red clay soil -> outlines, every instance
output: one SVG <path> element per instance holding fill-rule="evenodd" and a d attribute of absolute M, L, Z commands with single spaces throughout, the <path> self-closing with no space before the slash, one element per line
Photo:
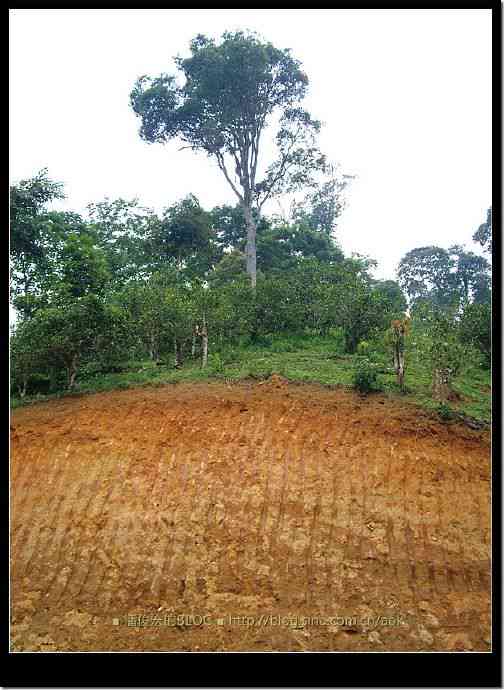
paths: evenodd
<path fill-rule="evenodd" d="M 70 398 L 18 409 L 12 413 L 11 478 L 11 651 L 364 651 L 369 650 L 490 651 L 490 450 L 488 434 L 457 425 L 443 426 L 415 408 L 374 395 L 364 399 L 348 391 L 289 384 L 276 377 L 262 384 L 183 384 Z"/>

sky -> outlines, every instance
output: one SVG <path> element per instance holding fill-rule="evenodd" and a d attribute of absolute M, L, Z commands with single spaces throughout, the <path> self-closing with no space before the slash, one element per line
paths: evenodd
<path fill-rule="evenodd" d="M 236 200 L 218 168 L 203 154 L 179 150 L 180 144 L 146 144 L 138 136 L 139 122 L 129 105 L 129 95 L 138 76 L 175 72 L 173 57 L 188 54 L 189 40 L 200 32 L 218 39 L 225 30 L 248 29 L 256 31 L 279 48 L 290 48 L 310 79 L 309 93 L 303 104 L 323 124 L 319 146 L 344 174 L 356 176 L 347 192 L 347 207 L 339 220 L 337 238 L 346 255 L 356 251 L 377 260 L 376 278 L 394 278 L 398 263 L 406 252 L 418 246 L 463 244 L 480 253 L 471 239 L 491 203 L 491 11 L 487 9 L 265 10 L 102 10 L 10 9 L 10 183 L 30 177 L 47 166 L 50 178 L 64 183 L 67 200 L 57 207 L 83 212 L 87 204 L 108 198 L 138 198 L 141 204 L 159 211 L 192 192 L 206 209 Z M 274 214 L 287 204 L 281 200 L 263 209 Z M 272 160 L 273 150 L 262 151 L 264 164 Z"/>

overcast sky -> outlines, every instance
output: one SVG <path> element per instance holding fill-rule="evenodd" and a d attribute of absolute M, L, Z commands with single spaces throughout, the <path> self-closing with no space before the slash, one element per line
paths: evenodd
<path fill-rule="evenodd" d="M 138 138 L 139 122 L 129 106 L 129 93 L 139 75 L 175 71 L 172 57 L 187 54 L 190 39 L 200 32 L 218 38 L 224 30 L 253 29 L 280 48 L 290 48 L 311 80 L 305 107 L 324 124 L 320 140 L 322 150 L 347 174 L 358 176 L 348 193 L 348 205 L 339 223 L 338 238 L 344 251 L 364 253 L 378 260 L 377 277 L 394 277 L 399 259 L 411 248 L 433 244 L 446 247 L 458 242 L 475 249 L 470 239 L 491 204 L 491 10 L 19 10 L 10 10 L 10 181 L 30 177 L 46 166 L 52 179 L 64 182 L 68 198 L 63 207 L 81 212 L 89 202 L 110 198 L 138 198 L 142 204 L 158 210 L 193 192 L 205 208 L 236 201 L 219 170 L 204 156 L 178 150 L 177 145 L 148 145 Z"/>

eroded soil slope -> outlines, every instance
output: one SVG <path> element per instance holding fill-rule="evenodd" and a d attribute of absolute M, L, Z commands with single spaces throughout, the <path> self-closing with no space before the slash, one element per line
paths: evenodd
<path fill-rule="evenodd" d="M 101 650 L 241 650 L 490 650 L 490 455 L 488 435 L 459 426 L 442 426 L 415 409 L 374 396 L 363 399 L 347 391 L 290 385 L 274 377 L 263 384 L 202 384 L 131 390 L 69 399 L 15 410 L 12 416 L 11 489 L 11 647 L 12 651 Z"/>

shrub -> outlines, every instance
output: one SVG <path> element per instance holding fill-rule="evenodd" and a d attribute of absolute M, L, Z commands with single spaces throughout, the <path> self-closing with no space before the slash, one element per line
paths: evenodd
<path fill-rule="evenodd" d="M 466 306 L 460 320 L 459 327 L 460 338 L 463 343 L 469 343 L 476 347 L 484 356 L 486 365 L 490 367 L 491 359 L 491 338 L 492 334 L 491 313 L 491 305 L 473 303 Z"/>
<path fill-rule="evenodd" d="M 329 333 L 328 334 L 330 338 L 334 341 L 334 347 L 337 352 L 342 353 L 344 352 L 345 344 L 345 337 L 343 329 L 339 327 L 334 327 L 329 329 Z"/>
<path fill-rule="evenodd" d="M 454 414 L 452 410 L 448 404 L 444 402 L 440 402 L 437 408 L 437 412 L 442 421 L 446 422 L 451 420 L 454 418 Z"/>
<path fill-rule="evenodd" d="M 240 360 L 241 354 L 239 348 L 234 347 L 225 346 L 219 349 L 219 354 L 222 360 L 225 365 L 234 363 Z"/>
<path fill-rule="evenodd" d="M 273 343 L 270 349 L 272 353 L 291 353 L 297 351 L 296 345 L 288 340 L 280 340 Z"/>
<path fill-rule="evenodd" d="M 368 356 L 370 351 L 370 346 L 369 342 L 363 340 L 358 344 L 357 349 L 357 354 L 361 356 Z"/>
<path fill-rule="evenodd" d="M 257 335 L 255 334 L 250 337 L 249 344 L 250 347 L 260 349 L 269 349 L 272 344 L 272 337 L 260 334 Z"/>
<path fill-rule="evenodd" d="M 208 370 L 213 374 L 217 375 L 221 375 L 224 373 L 225 367 L 224 361 L 219 353 L 214 353 L 210 355 L 208 365 Z"/>
<path fill-rule="evenodd" d="M 37 373 L 31 375 L 28 379 L 27 391 L 29 395 L 38 394 L 48 394 L 51 390 L 51 384 L 52 384 L 50 376 L 42 374 L 35 374 Z"/>
<path fill-rule="evenodd" d="M 352 379 L 354 388 L 364 395 L 374 391 L 378 391 L 381 390 L 378 380 L 378 374 L 377 367 L 366 358 L 359 358 L 354 368 Z"/>
<path fill-rule="evenodd" d="M 422 320 L 422 327 L 423 333 L 419 333 L 416 338 L 419 343 L 420 354 L 431 370 L 432 374 L 432 398 L 441 401 L 446 400 L 450 394 L 452 383 L 466 368 L 471 359 L 471 347 L 460 343 L 458 325 L 455 313 L 451 310 L 432 307 L 423 309 Z"/>

